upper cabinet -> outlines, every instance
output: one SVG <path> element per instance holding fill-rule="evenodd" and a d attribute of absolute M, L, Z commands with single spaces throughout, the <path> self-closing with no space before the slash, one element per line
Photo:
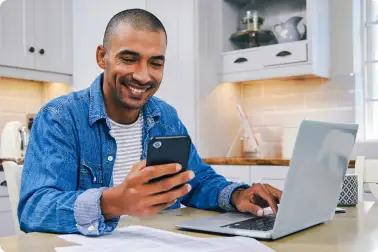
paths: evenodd
<path fill-rule="evenodd" d="M 4 1 L 0 7 L 0 65 L 26 68 L 34 66 L 34 55 L 36 51 L 35 47 L 33 46 L 34 28 L 32 20 L 34 15 L 32 11 L 34 7 L 33 1 L 25 0 L 15 0 L 11 1 Z"/>
<path fill-rule="evenodd" d="M 35 32 L 33 45 L 36 47 L 35 68 L 41 70 L 70 74 L 72 73 L 72 48 L 73 44 L 72 39 L 72 0 L 61 0 L 57 1 L 45 0 L 34 0 L 34 32 Z"/>
<path fill-rule="evenodd" d="M 220 72 L 222 81 L 242 81 L 283 77 L 306 76 L 329 77 L 329 47 L 328 0 L 223 0 L 221 4 L 222 14 L 221 18 L 222 32 L 220 39 L 222 44 L 221 59 L 222 64 Z"/>
<path fill-rule="evenodd" d="M 57 1 L 43 0 L 8 0 L 3 2 L 0 6 L 0 75 L 4 76 L 35 79 L 37 80 L 58 81 L 64 81 L 69 82 L 72 71 L 72 0 L 61 0 Z"/>

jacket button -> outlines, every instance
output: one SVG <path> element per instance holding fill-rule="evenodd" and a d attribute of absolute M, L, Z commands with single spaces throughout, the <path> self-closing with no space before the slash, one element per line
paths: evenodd
<path fill-rule="evenodd" d="M 107 158 L 109 162 L 113 161 L 113 156 L 108 156 L 108 158 Z"/>

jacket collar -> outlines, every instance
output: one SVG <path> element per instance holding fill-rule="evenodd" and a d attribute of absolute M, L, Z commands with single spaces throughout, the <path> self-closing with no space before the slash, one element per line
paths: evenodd
<path fill-rule="evenodd" d="M 103 74 L 99 74 L 96 78 L 91 85 L 89 89 L 89 122 L 91 126 L 96 122 L 101 119 L 106 119 L 107 117 L 102 90 L 103 76 Z"/>
<path fill-rule="evenodd" d="M 107 121 L 108 116 L 107 115 L 105 107 L 104 98 L 102 90 L 103 82 L 103 73 L 101 73 L 92 83 L 89 89 L 89 122 L 91 126 L 99 120 L 104 119 Z M 159 119 L 161 115 L 161 112 L 155 98 L 151 97 L 143 107 L 143 115 L 149 129 L 153 126 Z"/>

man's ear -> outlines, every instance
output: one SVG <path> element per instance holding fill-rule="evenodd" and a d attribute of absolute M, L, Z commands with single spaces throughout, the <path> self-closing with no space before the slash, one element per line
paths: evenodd
<path fill-rule="evenodd" d="M 96 55 L 96 60 L 98 65 L 101 69 L 105 69 L 105 64 L 106 66 L 105 62 L 106 50 L 104 46 L 100 45 L 97 46 Z"/>

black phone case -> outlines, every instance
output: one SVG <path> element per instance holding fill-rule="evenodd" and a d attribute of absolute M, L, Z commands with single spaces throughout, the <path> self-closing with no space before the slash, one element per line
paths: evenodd
<path fill-rule="evenodd" d="M 147 156 L 147 166 L 164 164 L 174 163 L 178 163 L 182 166 L 182 170 L 180 172 L 184 171 L 187 169 L 191 144 L 191 140 L 189 136 L 165 136 L 163 137 L 155 137 L 151 139 L 148 145 Z M 149 181 L 152 182 L 171 176 L 172 175 L 168 175 Z"/>

